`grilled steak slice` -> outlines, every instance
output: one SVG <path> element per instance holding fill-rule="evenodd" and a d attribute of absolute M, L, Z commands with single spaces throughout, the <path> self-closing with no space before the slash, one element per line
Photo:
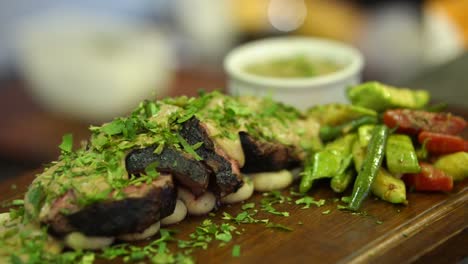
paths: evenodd
<path fill-rule="evenodd" d="M 160 154 L 154 153 L 156 146 L 134 150 L 127 155 L 126 160 L 126 169 L 129 174 L 136 174 L 143 173 L 146 167 L 153 162 L 157 162 L 157 170 L 161 172 L 168 173 L 175 177 L 176 181 L 191 191 L 196 196 L 203 194 L 207 189 L 211 172 L 206 166 L 189 155 L 181 151 L 166 147 L 163 150 Z"/>
<path fill-rule="evenodd" d="M 141 232 L 159 220 L 169 215 L 174 211 L 177 197 L 177 192 L 174 186 L 170 175 L 160 175 L 156 180 L 149 184 L 143 184 L 139 186 L 130 186 L 122 190 L 127 197 L 120 200 L 110 199 L 102 202 L 98 202 L 83 208 L 77 208 L 76 196 L 72 190 L 68 192 L 53 204 L 48 219 L 49 229 L 52 234 L 62 236 L 68 233 L 76 231 L 81 232 L 89 236 L 113 236 L 130 233 Z M 76 211 L 69 214 L 63 213 L 63 209 Z"/>
<path fill-rule="evenodd" d="M 301 164 L 302 160 L 296 153 L 295 149 L 291 147 L 275 142 L 268 142 L 255 139 L 246 132 L 239 132 L 241 142 L 245 157 L 245 166 L 241 169 L 243 173 L 250 173 L 274 171 L 285 169 L 290 169 L 298 166 Z"/>
<path fill-rule="evenodd" d="M 243 182 L 240 175 L 240 170 L 238 164 L 232 159 L 228 157 L 224 151 L 215 145 L 208 135 L 207 130 L 203 123 L 196 118 L 193 117 L 184 123 L 179 133 L 191 146 L 199 142 L 204 142 L 195 152 L 203 158 L 202 162 L 208 166 L 213 172 L 214 176 L 211 180 L 211 186 L 212 191 L 221 196 L 225 196 L 238 190 L 242 186 Z"/>

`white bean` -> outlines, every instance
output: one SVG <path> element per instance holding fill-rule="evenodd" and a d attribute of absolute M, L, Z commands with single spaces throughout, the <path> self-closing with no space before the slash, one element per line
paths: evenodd
<path fill-rule="evenodd" d="M 188 213 L 192 215 L 201 215 L 209 213 L 215 206 L 216 200 L 215 196 L 210 192 L 205 192 L 204 194 L 197 198 L 190 192 L 183 188 L 179 188 L 178 193 L 179 199 L 181 199 L 184 203 L 187 208 Z"/>
<path fill-rule="evenodd" d="M 175 208 L 173 213 L 170 215 L 162 219 L 161 220 L 161 224 L 164 225 L 168 225 L 177 223 L 181 221 L 186 217 L 187 213 L 187 208 L 183 202 L 181 200 L 177 199 Z"/>
<path fill-rule="evenodd" d="M 84 249 L 93 250 L 101 249 L 110 245 L 113 243 L 114 239 L 113 237 L 93 237 L 87 236 L 79 232 L 75 232 L 68 234 L 65 238 L 65 244 L 69 247 L 75 250 L 80 250 Z"/>
<path fill-rule="evenodd" d="M 152 236 L 153 236 L 159 231 L 160 227 L 160 222 L 158 221 L 139 233 L 131 233 L 118 236 L 119 239 L 121 240 L 128 241 L 132 241 L 143 240 Z"/>
<path fill-rule="evenodd" d="M 255 190 L 263 192 L 268 191 L 279 190 L 283 189 L 287 187 L 292 183 L 294 178 L 291 172 L 287 170 L 282 170 L 275 172 L 266 172 L 251 174 L 250 175 L 254 184 Z"/>
<path fill-rule="evenodd" d="M 249 199 L 252 195 L 254 191 L 254 185 L 252 181 L 249 177 L 245 176 L 243 178 L 244 182 L 243 186 L 240 188 L 234 193 L 232 193 L 222 198 L 221 197 L 221 202 L 230 204 L 240 202 Z"/>

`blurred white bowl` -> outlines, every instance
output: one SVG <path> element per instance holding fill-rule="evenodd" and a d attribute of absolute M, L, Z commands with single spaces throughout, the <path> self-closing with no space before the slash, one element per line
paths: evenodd
<path fill-rule="evenodd" d="M 305 109 L 314 105 L 335 102 L 346 102 L 345 87 L 359 83 L 361 79 L 361 72 L 363 65 L 363 58 L 359 51 L 345 44 L 324 39 L 305 37 L 280 37 L 260 40 L 243 45 L 230 52 L 225 59 L 224 67 L 229 77 L 228 88 L 230 94 L 235 95 L 271 96 L 276 100 L 292 105 L 300 109 Z M 340 65 L 341 69 L 329 74 L 303 78 L 284 78 L 260 76 L 246 72 L 245 67 L 252 64 L 266 61 L 277 58 L 297 56 L 298 54 L 313 58 L 326 59 L 335 62 Z"/>
<path fill-rule="evenodd" d="M 28 86 L 34 98 L 45 108 L 56 113 L 88 121 L 102 121 L 127 113 L 136 107 L 140 101 L 165 94 L 172 73 L 171 64 L 173 60 L 170 47 L 163 35 L 152 26 L 134 21 L 83 13 L 61 11 L 56 13 L 32 18 L 23 25 L 18 35 L 18 46 L 20 67 L 30 85 Z"/>

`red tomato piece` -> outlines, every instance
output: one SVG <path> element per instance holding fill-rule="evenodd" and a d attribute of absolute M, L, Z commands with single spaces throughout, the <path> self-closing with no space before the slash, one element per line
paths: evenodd
<path fill-rule="evenodd" d="M 402 178 L 406 185 L 413 187 L 417 191 L 451 191 L 453 188 L 453 181 L 452 177 L 446 174 L 442 171 L 434 167 L 430 164 L 422 162 L 420 162 L 421 172 L 416 174 L 405 174 Z"/>
<path fill-rule="evenodd" d="M 418 137 L 418 141 L 422 144 L 426 144 L 425 146 L 428 152 L 435 154 L 447 154 L 462 151 L 468 151 L 468 142 L 462 138 L 457 136 L 447 135 L 437 133 L 425 132 L 421 132 Z"/>
<path fill-rule="evenodd" d="M 386 110 L 382 118 L 384 122 L 389 128 L 397 127 L 397 131 L 401 133 L 417 135 L 420 131 L 426 131 L 445 134 L 456 135 L 462 133 L 466 126 L 466 121 L 461 117 L 455 116 L 449 113 L 435 113 L 418 110 L 402 109 Z"/>

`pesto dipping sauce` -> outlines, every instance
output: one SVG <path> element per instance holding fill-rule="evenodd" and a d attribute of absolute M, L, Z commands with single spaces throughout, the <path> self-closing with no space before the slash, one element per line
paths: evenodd
<path fill-rule="evenodd" d="M 268 77 L 285 78 L 302 78 L 313 77 L 332 73 L 341 69 L 343 66 L 329 59 L 323 58 L 312 58 L 301 55 L 295 55 L 297 56 L 273 58 L 265 61 L 250 64 L 245 67 L 245 71 L 251 74 Z"/>

